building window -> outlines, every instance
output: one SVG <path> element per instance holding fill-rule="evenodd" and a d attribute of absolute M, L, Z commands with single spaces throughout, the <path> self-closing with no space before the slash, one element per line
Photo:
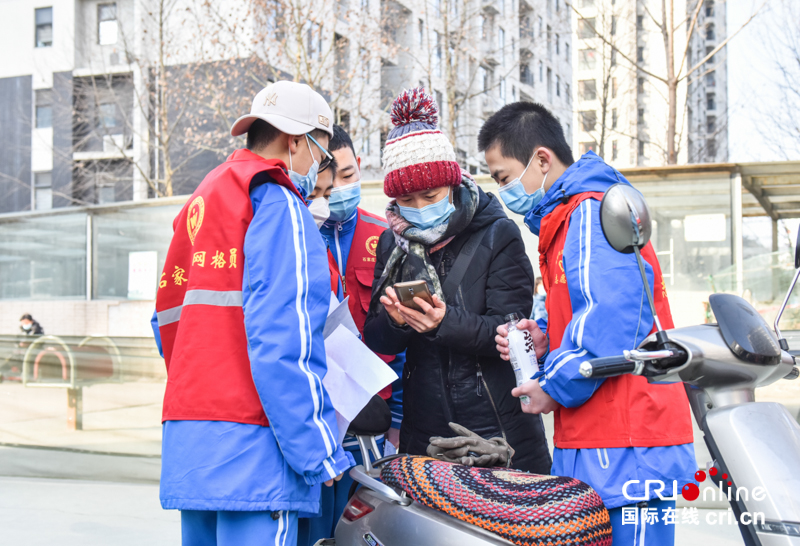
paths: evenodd
<path fill-rule="evenodd" d="M 617 50 L 616 48 L 612 48 L 610 55 L 610 66 L 614 68 L 617 64 Z"/>
<path fill-rule="evenodd" d="M 442 49 L 442 45 L 441 34 L 437 31 L 435 31 L 435 41 L 436 45 L 435 56 L 436 54 L 435 65 L 436 74 L 439 78 L 442 76 L 442 56 L 443 52 Z"/>
<path fill-rule="evenodd" d="M 612 160 L 617 160 L 618 158 L 618 144 L 617 140 L 613 140 L 615 141 L 612 141 Z"/>
<path fill-rule="evenodd" d="M 707 46 L 706 49 L 706 56 L 710 55 L 714 50 L 716 48 L 713 46 Z M 708 58 L 707 62 L 710 63 L 714 63 L 714 55 L 712 55 Z"/>
<path fill-rule="evenodd" d="M 565 93 L 567 102 L 569 103 L 571 102 L 570 85 L 571 84 L 567 83 L 565 85 Z"/>
<path fill-rule="evenodd" d="M 501 104 L 505 105 L 506 103 L 506 78 L 501 78 L 499 84 L 499 96 Z"/>
<path fill-rule="evenodd" d="M 584 49 L 579 51 L 579 69 L 584 70 L 593 70 L 596 66 L 596 50 L 592 48 Z"/>
<path fill-rule="evenodd" d="M 710 23 L 706 25 L 706 40 L 715 40 L 715 25 L 712 23 Z"/>
<path fill-rule="evenodd" d="M 307 28 L 307 38 L 306 45 L 308 57 L 311 59 L 317 59 L 321 57 L 322 53 L 322 45 L 321 28 L 319 23 L 309 22 Z"/>
<path fill-rule="evenodd" d="M 529 85 L 533 85 L 534 81 L 533 75 L 528 64 L 522 64 L 520 68 L 520 82 Z"/>
<path fill-rule="evenodd" d="M 546 38 L 547 42 L 547 54 L 549 59 L 552 59 L 552 28 L 548 24 L 547 29 L 547 34 Z"/>
<path fill-rule="evenodd" d="M 715 131 L 716 127 L 716 116 L 707 116 L 706 121 L 706 125 L 707 133 L 712 135 Z"/>
<path fill-rule="evenodd" d="M 638 109 L 637 118 L 637 123 L 640 124 L 644 124 L 644 112 L 645 112 L 644 108 L 640 108 Z"/>
<path fill-rule="evenodd" d="M 46 210 L 52 208 L 52 176 L 51 172 L 42 172 L 38 173 L 34 173 L 34 208 L 37 210 Z"/>
<path fill-rule="evenodd" d="M 43 89 L 41 90 L 37 90 L 35 96 L 35 128 L 48 128 L 52 127 L 52 89 Z"/>
<path fill-rule="evenodd" d="M 118 37 L 117 8 L 116 3 L 98 4 L 98 44 L 103 45 L 112 45 L 117 43 Z"/>
<path fill-rule="evenodd" d="M 645 154 L 645 142 L 639 139 L 638 144 L 638 155 L 640 156 L 644 156 Z"/>
<path fill-rule="evenodd" d="M 98 115 L 96 127 L 100 130 L 107 129 L 112 129 L 117 127 L 117 118 L 116 105 L 113 103 L 104 103 L 99 105 L 98 110 Z"/>
<path fill-rule="evenodd" d="M 498 28 L 498 49 L 500 53 L 501 60 L 501 64 L 505 67 L 505 32 L 503 28 Z"/>
<path fill-rule="evenodd" d="M 618 112 L 616 108 L 615 108 L 613 109 L 612 110 L 612 129 L 617 129 L 618 123 Z"/>
<path fill-rule="evenodd" d="M 642 77 L 638 77 L 637 80 L 637 93 L 641 94 L 645 93 L 644 92 L 645 79 Z"/>
<path fill-rule="evenodd" d="M 555 49 L 556 55 L 559 55 L 560 53 L 560 38 L 559 34 L 555 34 Z"/>
<path fill-rule="evenodd" d="M 370 64 L 369 51 L 365 48 L 360 48 L 360 53 L 362 73 L 362 80 L 368 85 L 370 82 Z M 342 70 L 343 74 L 345 73 L 345 70 Z"/>
<path fill-rule="evenodd" d="M 556 76 L 556 96 L 560 97 L 561 96 L 560 89 L 560 76 Z"/>
<path fill-rule="evenodd" d="M 594 140 L 590 142 L 581 142 L 579 146 L 581 156 L 582 155 L 589 152 L 589 151 L 596 152 L 597 144 Z"/>
<path fill-rule="evenodd" d="M 52 47 L 53 31 L 52 22 L 53 24 L 52 7 L 35 9 L 35 47 Z"/>
<path fill-rule="evenodd" d="M 548 102 L 553 103 L 553 98 L 552 71 L 549 67 L 547 70 L 547 92 Z"/>
<path fill-rule="evenodd" d="M 578 20 L 578 37 L 582 39 L 589 39 L 595 36 L 595 18 L 586 18 Z"/>
<path fill-rule="evenodd" d="M 586 100 L 596 100 L 596 80 L 583 80 L 579 81 L 579 94 L 581 99 Z"/>
<path fill-rule="evenodd" d="M 710 138 L 706 140 L 706 149 L 707 159 L 711 160 L 715 159 L 716 154 L 717 150 L 715 138 Z"/>
<path fill-rule="evenodd" d="M 590 110 L 586 111 L 582 111 L 579 113 L 581 122 L 582 130 L 588 132 L 595 130 L 597 119 L 597 112 L 594 110 Z"/>
<path fill-rule="evenodd" d="M 543 64 L 541 60 L 539 63 L 539 74 L 540 82 L 543 82 Z"/>
<path fill-rule="evenodd" d="M 419 19 L 418 24 L 418 43 L 420 46 L 424 44 L 424 23 L 422 19 Z"/>
<path fill-rule="evenodd" d="M 714 87 L 716 86 L 716 82 L 715 73 L 714 71 L 707 73 L 705 77 L 706 86 L 710 87 Z"/>
<path fill-rule="evenodd" d="M 543 33 L 543 20 L 541 16 L 539 16 L 538 19 L 538 34 L 540 39 Z"/>
<path fill-rule="evenodd" d="M 639 46 L 638 48 L 637 46 L 637 62 L 641 63 L 644 62 L 644 48 L 643 46 Z"/>
<path fill-rule="evenodd" d="M 595 4 L 595 0 L 581 0 L 581 7 L 585 7 L 583 8 L 589 7 L 593 7 Z"/>
<path fill-rule="evenodd" d="M 569 42 L 565 42 L 565 56 L 567 59 L 568 61 L 570 58 L 570 46 Z"/>
<path fill-rule="evenodd" d="M 560 8 L 560 0 L 555 0 L 555 11 L 558 12 L 559 12 Z"/>
<path fill-rule="evenodd" d="M 714 0 L 706 0 L 705 5 L 705 11 L 706 17 L 713 17 L 714 15 Z"/>
<path fill-rule="evenodd" d="M 618 86 L 616 77 L 615 76 L 612 80 L 611 84 L 612 90 L 611 88 L 612 94 L 612 98 L 616 98 L 618 89 Z"/>
<path fill-rule="evenodd" d="M 708 110 L 716 110 L 715 93 L 707 93 L 706 96 L 706 105 Z"/>
<path fill-rule="evenodd" d="M 643 15 L 637 15 L 636 20 L 636 28 L 639 30 L 643 30 L 644 25 L 643 23 L 644 19 Z"/>

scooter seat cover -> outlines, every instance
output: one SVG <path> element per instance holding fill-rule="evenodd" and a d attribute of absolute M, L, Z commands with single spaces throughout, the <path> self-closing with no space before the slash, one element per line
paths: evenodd
<path fill-rule="evenodd" d="M 572 478 L 534 474 L 503 468 L 477 468 L 442 461 L 429 457 L 408 456 L 395 459 L 383 467 L 381 476 L 384 483 L 401 489 L 417 502 L 494 533 L 517 545 L 612 546 L 612 533 L 609 515 L 600 497 L 589 485 Z"/>

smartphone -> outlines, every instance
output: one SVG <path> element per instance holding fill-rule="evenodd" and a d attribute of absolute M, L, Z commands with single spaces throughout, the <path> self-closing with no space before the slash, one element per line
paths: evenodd
<path fill-rule="evenodd" d="M 414 302 L 413 298 L 418 297 L 422 299 L 432 306 L 434 305 L 432 299 L 426 280 L 415 280 L 393 284 L 393 286 L 398 298 L 403 305 L 418 311 L 422 312 L 422 309 Z"/>

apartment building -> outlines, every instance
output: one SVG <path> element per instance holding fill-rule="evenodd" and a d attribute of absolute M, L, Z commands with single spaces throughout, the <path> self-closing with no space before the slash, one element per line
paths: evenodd
<path fill-rule="evenodd" d="M 668 87 L 664 81 L 668 75 L 664 38 L 660 26 L 662 14 L 661 2 L 650 0 L 575 0 L 573 14 L 576 46 L 574 54 L 575 116 L 574 148 L 577 154 L 593 150 L 618 168 L 667 164 L 669 160 L 668 145 L 669 121 Z M 676 90 L 675 157 L 677 163 L 727 160 L 727 125 L 723 118 L 726 111 L 726 76 L 724 49 L 687 79 L 680 80 Z M 688 31 L 686 21 L 691 19 L 696 2 L 690 0 L 685 4 L 675 3 L 673 21 L 684 21 L 675 26 L 675 69 L 683 68 L 683 72 L 703 59 L 725 36 L 725 4 L 706 0 L 691 35 L 689 51 L 683 63 L 681 56 Z"/>
<path fill-rule="evenodd" d="M 164 11 L 165 4 L 148 0 L 5 0 L 0 36 L 6 54 L 0 64 L 0 119 L 3 127 L 0 160 L 0 213 L 124 201 L 190 193 L 206 173 L 243 142 L 225 134 L 232 119 L 249 107 L 249 100 L 260 87 L 282 77 L 309 82 L 329 99 L 339 121 L 352 132 L 361 155 L 366 178 L 380 178 L 380 151 L 390 128 L 388 110 L 392 98 L 404 88 L 421 85 L 433 92 L 440 107 L 440 126 L 453 140 L 461 165 L 475 174 L 486 170 L 475 140 L 482 121 L 508 101 L 536 100 L 556 112 L 571 140 L 572 127 L 571 18 L 564 0 L 312 0 L 296 3 L 280 0 L 231 0 L 212 10 L 214 4 L 177 1 Z"/>
<path fill-rule="evenodd" d="M 728 150 L 727 58 L 727 48 L 723 48 L 706 61 L 689 79 L 687 110 L 688 142 L 688 162 L 693 163 L 704 163 L 725 162 L 729 161 Z M 727 36 L 726 15 L 726 2 L 711 0 L 703 0 L 697 22 L 698 31 L 693 34 L 687 60 L 688 64 L 697 64 L 710 55 Z M 696 8 L 696 2 L 692 2 L 691 9 Z"/>

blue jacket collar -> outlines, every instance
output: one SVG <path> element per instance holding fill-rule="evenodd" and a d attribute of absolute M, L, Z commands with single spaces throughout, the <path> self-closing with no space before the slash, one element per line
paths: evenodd
<path fill-rule="evenodd" d="M 525 215 L 524 222 L 531 232 L 538 236 L 542 219 L 550 213 L 559 205 L 566 202 L 571 196 L 581 193 L 590 192 L 604 192 L 613 185 L 620 182 L 627 183 L 629 182 L 615 169 L 607 164 L 593 152 L 589 151 L 563 173 L 548 190 L 539 204 Z"/>
<path fill-rule="evenodd" d="M 343 232 L 348 232 L 355 230 L 356 225 L 359 217 L 358 208 L 346 221 L 342 222 L 327 221 L 323 223 L 321 230 L 324 233 L 328 233 L 332 234 L 335 229 L 339 229 L 340 227 Z"/>

